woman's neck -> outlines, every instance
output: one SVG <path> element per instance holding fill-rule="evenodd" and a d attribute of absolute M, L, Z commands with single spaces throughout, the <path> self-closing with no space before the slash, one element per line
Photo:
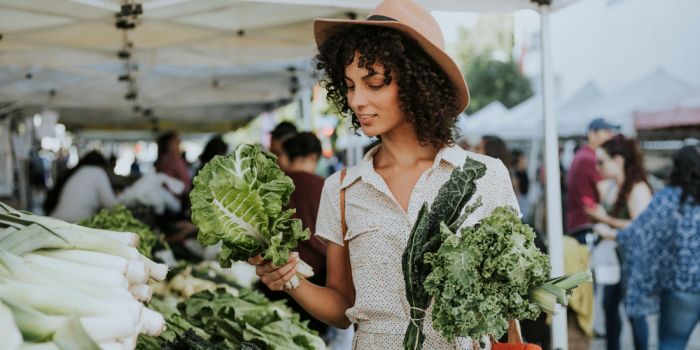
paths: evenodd
<path fill-rule="evenodd" d="M 621 188 L 623 185 L 625 181 L 625 175 L 623 174 L 621 174 L 613 178 L 618 188 Z"/>
<path fill-rule="evenodd" d="M 406 123 L 400 128 L 397 128 L 387 133 L 382 135 L 382 144 L 380 149 L 375 156 L 375 167 L 385 167 L 391 165 L 398 165 L 399 167 L 408 166 L 412 166 L 419 162 L 427 160 L 434 160 L 440 149 L 437 148 L 430 144 L 421 146 L 412 124 Z"/>
<path fill-rule="evenodd" d="M 287 170 L 287 172 L 296 172 L 315 173 L 317 162 L 318 161 L 306 158 L 298 157 L 292 161 L 290 165 Z"/>

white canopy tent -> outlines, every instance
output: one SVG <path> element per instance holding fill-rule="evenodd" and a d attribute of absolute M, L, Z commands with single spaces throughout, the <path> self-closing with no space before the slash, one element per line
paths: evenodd
<path fill-rule="evenodd" d="M 292 97 L 291 80 L 296 75 L 302 90 L 311 80 L 307 69 L 287 70 L 291 62 L 300 62 L 313 54 L 314 44 L 311 27 L 313 18 L 364 18 L 381 0 L 154 0 L 141 2 L 143 13 L 136 19 L 127 13 L 139 8 L 129 7 L 122 18 L 114 18 L 121 9 L 121 0 L 0 0 L 0 104 L 7 104 L 0 112 L 6 113 L 18 108 L 41 108 L 47 105 L 59 109 L 63 123 L 75 118 L 83 127 L 98 121 L 112 120 L 114 124 L 139 127 L 143 116 L 134 112 L 135 105 L 144 111 L 150 108 L 159 121 L 177 120 L 177 115 L 200 124 L 211 108 L 223 108 L 222 116 L 227 120 L 240 120 L 251 114 L 235 114 L 232 101 L 261 105 L 278 103 Z M 415 0 L 429 11 L 478 12 L 511 12 L 523 9 L 539 10 L 542 22 L 541 35 L 546 170 L 549 178 L 559 178 L 558 154 L 550 41 L 550 13 L 578 0 Z M 548 208 L 549 250 L 555 276 L 564 275 L 561 208 L 551 204 Z M 556 306 L 560 315 L 553 319 L 553 345 L 555 349 L 567 349 L 566 308 Z M 211 91 L 205 96 L 194 92 L 209 87 L 216 89 L 229 79 L 245 98 L 236 100 L 232 92 Z M 551 180 L 547 185 L 547 203 L 561 203 L 559 184 Z M 174 87 L 184 90 L 184 95 L 162 93 Z M 130 94 L 129 102 L 119 102 L 119 95 Z M 124 28 L 135 24 L 134 30 L 116 30 L 115 23 Z M 222 67 L 238 67 L 242 69 L 218 71 Z M 249 76 L 255 68 L 261 72 L 259 76 Z M 125 92 L 119 93 L 119 84 L 123 84 Z M 121 75 L 126 82 L 115 82 Z"/>
<path fill-rule="evenodd" d="M 494 135 L 507 140 L 522 140 L 541 139 L 543 135 L 542 125 L 543 119 L 542 96 L 536 95 L 510 109 L 497 110 L 484 108 L 470 116 L 461 116 L 461 127 L 464 134 L 485 135 Z M 603 98 L 603 94 L 594 83 L 590 82 L 575 93 L 567 100 L 557 106 L 557 128 L 559 136 L 572 136 L 585 134 L 585 127 L 580 128 L 578 119 L 584 119 L 583 123 L 588 123 L 592 118 L 587 114 L 587 110 Z"/>
<path fill-rule="evenodd" d="M 658 69 L 606 97 L 594 82 L 587 83 L 567 100 L 557 106 L 557 128 L 559 137 L 569 137 L 585 135 L 589 123 L 596 118 L 604 118 L 614 124 L 621 125 L 622 132 L 628 135 L 635 134 L 634 113 L 642 105 L 652 104 L 648 108 L 664 108 L 686 93 L 690 87 L 678 78 L 663 70 Z M 526 140 L 542 137 L 542 130 L 539 126 L 544 118 L 540 96 L 535 96 L 505 112 L 483 109 L 471 116 L 462 118 L 462 128 L 466 133 L 489 134 L 512 140 Z M 674 101 L 668 101 L 670 97 Z"/>

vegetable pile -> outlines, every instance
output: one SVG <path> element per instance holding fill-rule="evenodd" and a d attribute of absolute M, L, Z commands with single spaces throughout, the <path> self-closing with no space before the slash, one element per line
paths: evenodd
<path fill-rule="evenodd" d="M 35 346 L 44 349 L 77 349 L 134 350 L 139 333 L 156 338 L 164 329 L 165 321 L 161 314 L 144 307 L 142 303 L 150 301 L 152 290 L 146 284 L 149 278 L 163 280 L 168 272 L 167 266 L 155 263 L 139 253 L 135 247 L 140 237 L 133 233 L 91 229 L 50 218 L 17 211 L 0 202 L 0 322 L 3 326 L 0 332 L 0 349 L 17 349 L 24 346 Z"/>
<path fill-rule="evenodd" d="M 86 227 L 113 231 L 122 232 L 130 232 L 135 233 L 140 237 L 136 247 L 141 254 L 149 258 L 153 256 L 151 254 L 154 247 L 158 244 L 162 244 L 167 248 L 167 243 L 160 237 L 155 235 L 149 228 L 149 227 L 133 217 L 132 213 L 124 206 L 119 204 L 115 204 L 112 210 L 102 209 L 101 211 L 90 218 L 86 218 L 77 223 L 78 225 Z"/>
<path fill-rule="evenodd" d="M 241 290 L 238 297 L 231 294 L 224 288 L 217 288 L 214 292 L 204 291 L 194 295 L 186 301 L 178 304 L 178 309 L 186 321 L 211 335 L 210 341 L 219 349 L 240 349 L 243 342 L 250 342 L 266 350 L 320 350 L 325 349 L 325 343 L 315 332 L 308 329 L 307 322 L 301 322 L 298 315 L 286 306 L 283 301 L 272 302 L 259 293 L 249 290 Z"/>
<path fill-rule="evenodd" d="M 456 168 L 440 190 L 430 210 L 424 205 L 412 230 L 403 258 L 404 275 L 412 318 L 403 344 L 405 349 L 421 349 L 425 338 L 422 329 L 426 310 L 434 298 L 431 316 L 434 329 L 440 332 L 451 343 L 458 337 L 481 339 L 490 334 L 498 338 L 504 334 L 508 319 L 535 319 L 543 312 L 555 315 L 554 307 L 556 303 L 566 306 L 573 290 L 581 283 L 592 280 L 589 270 L 554 278 L 546 278 L 550 271 L 549 257 L 541 253 L 534 245 L 535 234 L 529 226 L 522 224 L 515 209 L 503 207 L 495 208 L 491 214 L 472 227 L 459 228 L 481 204 L 480 197 L 470 206 L 465 205 L 476 191 L 476 180 L 484 175 L 486 169 L 484 165 L 468 158 L 462 168 Z"/>
<path fill-rule="evenodd" d="M 297 245 L 298 239 L 307 240 L 310 236 L 309 230 L 302 230 L 301 220 L 289 218 L 294 214 L 295 210 L 282 211 L 282 206 L 287 205 L 291 194 L 295 189 L 292 180 L 283 173 L 275 163 L 276 157 L 258 145 L 240 145 L 228 157 L 216 156 L 204 167 L 194 179 L 194 188 L 191 192 L 190 197 L 192 204 L 192 220 L 200 230 L 197 240 L 204 246 L 214 245 L 223 240 L 220 262 L 221 267 L 230 267 L 233 261 L 243 261 L 258 254 L 267 260 L 272 260 L 275 268 L 287 263 L 289 254 Z M 300 266 L 296 275 L 284 286 L 288 289 L 295 289 L 299 284 L 299 280 L 313 275 L 312 268 L 302 261 L 298 261 Z"/>
<path fill-rule="evenodd" d="M 179 303 L 176 309 L 159 300 L 155 299 L 149 304 L 150 308 L 163 314 L 167 325 L 166 330 L 157 339 L 140 336 L 137 350 L 161 350 L 160 344 L 166 341 L 174 342 L 176 333 L 182 334 L 191 328 L 195 334 L 214 345 L 217 349 L 224 350 L 228 349 L 297 350 L 319 350 L 326 349 L 324 341 L 314 332 L 308 329 L 307 322 L 299 322 L 299 316 L 286 306 L 284 301 L 272 302 L 261 294 L 248 289 L 241 290 L 237 295 L 232 294 L 230 288 L 219 286 L 213 291 L 203 291 Z"/>

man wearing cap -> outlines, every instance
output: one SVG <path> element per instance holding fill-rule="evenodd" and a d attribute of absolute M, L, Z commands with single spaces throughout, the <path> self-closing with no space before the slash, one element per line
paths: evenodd
<path fill-rule="evenodd" d="M 591 203 L 600 203 L 599 193 L 597 189 L 597 183 L 601 181 L 602 177 L 596 168 L 596 151 L 601 145 L 613 137 L 613 130 L 620 127 L 606 122 L 603 118 L 599 118 L 592 121 L 589 126 L 587 136 L 589 142 L 576 152 L 572 163 L 567 175 L 567 182 L 568 196 L 566 212 L 566 230 L 569 231 L 577 227 L 590 223 L 589 219 L 584 210 L 587 201 Z"/>

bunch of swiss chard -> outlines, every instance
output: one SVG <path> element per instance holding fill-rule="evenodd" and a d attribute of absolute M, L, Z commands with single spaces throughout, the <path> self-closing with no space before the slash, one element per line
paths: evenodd
<path fill-rule="evenodd" d="M 224 268 L 230 267 L 233 261 L 243 261 L 258 254 L 267 260 L 271 260 L 276 268 L 287 263 L 289 253 L 296 248 L 299 240 L 306 240 L 310 238 L 310 231 L 302 229 L 301 219 L 290 219 L 296 210 L 282 211 L 282 207 L 288 204 L 290 196 L 295 188 L 292 180 L 283 173 L 275 163 L 276 156 L 257 145 L 244 145 L 239 146 L 227 157 L 216 156 L 204 167 L 194 179 L 194 188 L 190 195 L 192 206 L 192 220 L 199 228 L 198 242 L 204 246 L 214 245 L 223 240 L 219 263 Z M 285 287 L 290 290 L 298 286 L 300 280 L 314 275 L 311 267 L 299 260 L 299 271 Z"/>
<path fill-rule="evenodd" d="M 459 228 L 481 204 L 480 197 L 471 205 L 466 205 L 476 191 L 476 181 L 485 175 L 486 167 L 481 163 L 468 158 L 463 167 L 455 169 L 436 197 L 430 210 L 424 205 L 413 228 L 403 255 L 403 267 L 408 300 L 411 307 L 411 316 L 403 346 L 407 349 L 422 349 L 425 338 L 423 331 L 423 319 L 432 299 L 435 299 L 431 316 L 434 330 L 440 331 L 449 342 L 460 336 L 479 340 L 490 333 L 498 338 L 503 335 L 510 319 L 536 319 L 542 311 L 554 315 L 555 302 L 566 306 L 573 289 L 592 278 L 588 270 L 555 278 L 546 278 L 550 271 L 549 257 L 541 253 L 534 245 L 535 234 L 529 226 L 522 224 L 515 209 L 504 207 L 495 208 L 491 214 L 472 227 Z"/>
<path fill-rule="evenodd" d="M 217 349 L 254 350 L 253 344 L 263 350 L 322 350 L 326 348 L 323 340 L 313 331 L 307 328 L 308 321 L 301 322 L 298 315 L 285 305 L 283 301 L 272 302 L 261 294 L 250 290 L 241 290 L 238 297 L 227 292 L 225 288 L 219 288 L 214 291 L 203 291 L 178 304 L 178 310 L 187 322 L 193 326 L 201 329 L 211 336 L 209 340 Z"/>

